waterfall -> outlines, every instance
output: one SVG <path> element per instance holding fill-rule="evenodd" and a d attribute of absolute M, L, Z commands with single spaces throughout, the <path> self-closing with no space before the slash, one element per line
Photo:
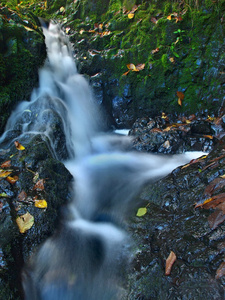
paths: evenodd
<path fill-rule="evenodd" d="M 45 65 L 39 72 L 39 87 L 33 91 L 30 101 L 23 101 L 14 111 L 8 121 L 5 132 L 0 140 L 1 145 L 7 145 L 17 139 L 21 141 L 37 134 L 41 135 L 49 144 L 53 154 L 56 158 L 62 160 L 74 177 L 74 201 L 68 205 L 61 227 L 44 243 L 33 257 L 23 272 L 23 282 L 25 293 L 25 299 L 31 300 L 104 300 L 121 298 L 121 283 L 124 279 L 123 272 L 127 263 L 127 259 L 130 255 L 129 249 L 130 239 L 124 228 L 124 221 L 137 206 L 136 197 L 144 184 L 153 182 L 189 160 L 183 156 L 168 157 L 150 154 L 143 154 L 130 151 L 131 138 L 120 135 L 106 134 L 101 133 L 101 126 L 104 119 L 95 103 L 90 87 L 84 77 L 78 73 L 68 40 L 58 25 L 50 23 L 48 27 L 43 26 L 48 55 Z"/>

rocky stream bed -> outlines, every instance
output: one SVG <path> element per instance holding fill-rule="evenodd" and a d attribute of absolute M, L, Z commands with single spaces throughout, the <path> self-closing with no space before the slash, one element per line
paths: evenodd
<path fill-rule="evenodd" d="M 210 153 L 174 170 L 171 174 L 152 185 L 147 185 L 139 197 L 140 207 L 146 207 L 147 213 L 140 217 L 134 216 L 129 222 L 129 230 L 135 242 L 134 256 L 128 276 L 129 282 L 123 299 L 224 299 L 224 262 L 225 240 L 224 232 L 225 167 L 225 138 L 216 138 L 212 130 L 213 136 L 206 137 L 205 143 L 209 145 L 208 140 L 212 141 L 210 145 Z M 0 259 L 0 299 L 22 299 L 21 276 L 21 268 L 33 250 L 51 234 L 60 222 L 59 207 L 71 200 L 70 189 L 72 177 L 63 164 L 54 158 L 47 143 L 40 135 L 34 137 L 28 142 L 24 141 L 1 151 L 1 157 L 0 204 L 0 236 L 1 240 Z M 26 220 L 25 213 L 33 217 L 31 228 L 25 232 L 18 225 L 17 217 L 22 216 L 22 222 Z M 165 276 L 165 263 L 171 251 L 175 252 L 176 258 L 169 275 Z M 192 136 L 193 140 L 199 141 L 200 135 L 205 135 L 205 124 L 202 128 L 202 120 L 195 120 L 193 124 L 201 129 L 196 137 Z M 40 199 L 46 199 L 48 208 L 40 208 L 35 202 Z M 205 121 L 208 127 L 215 127 L 212 121 Z M 131 132 L 136 128 L 143 126 L 143 119 L 139 125 L 135 124 Z M 167 134 L 171 133 L 173 138 L 174 130 L 168 130 Z M 138 146 L 134 139 L 134 148 Z M 21 143 L 26 149 L 20 149 Z M 188 140 L 183 135 L 183 142 Z M 147 134 L 146 129 L 141 133 Z M 157 123 L 156 119 L 150 121 Z"/>

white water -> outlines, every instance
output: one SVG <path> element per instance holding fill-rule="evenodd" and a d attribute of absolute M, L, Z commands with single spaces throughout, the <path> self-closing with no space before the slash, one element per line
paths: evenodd
<path fill-rule="evenodd" d="M 57 25 L 50 24 L 49 28 L 43 28 L 48 52 L 48 60 L 39 75 L 40 87 L 33 92 L 30 102 L 23 101 L 17 108 L 10 118 L 5 133 L 0 140 L 1 144 L 16 139 L 22 140 L 39 133 L 48 140 L 55 156 L 60 159 L 70 158 L 64 163 L 75 178 L 74 189 L 74 201 L 69 205 L 70 216 L 52 238 L 46 241 L 31 264 L 31 269 L 26 271 L 24 283 L 26 299 L 95 300 L 119 299 L 115 286 L 121 280 L 118 276 L 118 261 L 124 254 L 129 255 L 125 250 L 127 241 L 127 234 L 110 220 L 116 220 L 119 224 L 136 205 L 135 197 L 144 185 L 166 175 L 176 167 L 190 161 L 187 155 L 178 155 L 171 157 L 148 154 L 143 154 L 129 151 L 131 137 L 104 134 L 100 133 L 102 118 L 95 103 L 89 86 L 84 77 L 78 74 L 67 39 Z M 60 140 L 57 136 L 54 124 L 59 124 Z M 66 154 L 61 150 L 64 143 Z"/>

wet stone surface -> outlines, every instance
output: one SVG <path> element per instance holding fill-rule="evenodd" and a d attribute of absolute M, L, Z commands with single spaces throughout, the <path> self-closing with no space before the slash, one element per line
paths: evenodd
<path fill-rule="evenodd" d="M 199 205 L 211 197 L 219 197 L 225 190 L 223 180 L 220 176 L 225 175 L 225 139 L 221 139 L 216 147 L 206 158 L 204 155 L 201 159 L 193 160 L 191 164 L 184 167 L 179 167 L 166 177 L 153 185 L 147 186 L 140 196 L 143 203 L 142 207 L 147 207 L 147 214 L 141 217 L 134 217 L 130 225 L 130 230 L 136 242 L 136 254 L 129 277 L 129 291 L 127 299 L 140 299 L 144 300 L 161 299 L 224 299 L 225 276 L 217 276 L 218 270 L 225 258 L 225 224 L 222 217 L 218 222 L 213 218 L 213 214 L 218 211 L 218 207 L 214 208 L 204 209 L 204 205 Z M 169 276 L 165 275 L 166 260 L 172 250 L 177 258 L 173 265 Z M 210 223 L 210 218 L 214 224 Z"/>
<path fill-rule="evenodd" d="M 214 124 L 214 122 L 193 116 L 186 118 L 174 119 L 174 117 L 162 115 L 162 116 L 154 118 L 138 118 L 130 130 L 129 135 L 134 136 L 133 148 L 139 151 L 150 152 L 165 153 L 169 154 L 182 153 L 186 151 L 199 151 L 210 152 L 218 141 L 219 133 L 222 129 L 222 124 Z"/>
<path fill-rule="evenodd" d="M 2 150 L 0 158 L 1 169 L 7 171 L 12 170 L 10 177 L 18 176 L 16 183 L 7 181 L 6 177 L 0 177 L 0 238 L 1 242 L 0 249 L 0 299 L 22 299 L 21 272 L 25 262 L 33 251 L 45 240 L 53 233 L 58 224 L 60 211 L 64 204 L 70 201 L 70 195 L 69 188 L 72 177 L 62 163 L 54 159 L 47 143 L 41 137 L 41 135 L 37 135 L 27 143 L 23 141 L 24 150 L 19 150 L 13 145 L 5 151 Z M 22 233 L 17 224 L 17 218 L 26 214 L 29 213 L 34 219 L 34 223 L 30 229 Z M 43 199 L 47 201 L 47 208 L 39 208 L 35 206 L 35 200 Z M 2 163 L 10 161 L 10 167 L 2 167 Z"/>

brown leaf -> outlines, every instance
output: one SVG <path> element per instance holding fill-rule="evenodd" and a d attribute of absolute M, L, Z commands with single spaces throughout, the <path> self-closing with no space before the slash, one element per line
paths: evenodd
<path fill-rule="evenodd" d="M 218 269 L 217 268 L 215 279 L 218 279 L 225 275 L 225 262 L 222 262 Z"/>
<path fill-rule="evenodd" d="M 28 211 L 27 213 L 23 215 L 18 217 L 16 220 L 16 222 L 18 226 L 21 233 L 24 233 L 32 227 L 34 223 L 34 218 Z"/>
<path fill-rule="evenodd" d="M 177 258 L 175 253 L 172 251 L 171 250 L 170 254 L 166 260 L 166 264 L 165 273 L 166 276 L 170 275 L 171 271 L 173 265 L 176 260 L 176 258 Z"/>
<path fill-rule="evenodd" d="M 209 225 L 211 229 L 213 229 L 217 228 L 218 225 L 224 222 L 225 218 L 225 216 L 221 210 L 217 209 L 208 217 L 208 219 Z"/>
<path fill-rule="evenodd" d="M 138 64 L 137 66 L 136 64 L 136 69 L 140 71 L 144 69 L 145 68 L 145 64 Z"/>
<path fill-rule="evenodd" d="M 220 177 L 215 179 L 207 186 L 206 187 L 204 191 L 204 195 L 206 195 L 210 197 L 211 195 L 212 197 L 213 192 L 217 191 L 219 189 L 223 188 L 225 185 L 225 179 Z"/>
<path fill-rule="evenodd" d="M 44 186 L 45 180 L 43 179 L 38 180 L 37 182 L 33 188 L 33 190 L 41 191 L 44 190 Z"/>
<path fill-rule="evenodd" d="M 3 168 L 10 168 L 11 166 L 11 160 L 7 160 L 9 161 L 4 161 L 6 162 L 2 163 L 0 167 Z"/>
<path fill-rule="evenodd" d="M 225 200 L 225 193 L 220 193 L 222 194 L 219 194 L 207 199 L 202 203 L 198 203 L 194 206 L 196 207 L 194 208 L 201 207 L 205 209 L 216 208 L 219 204 L 224 202 Z"/>
<path fill-rule="evenodd" d="M 19 177 L 15 175 L 16 176 L 11 176 L 13 177 L 9 176 L 5 179 L 10 183 L 13 184 L 17 181 L 18 181 Z"/>
<path fill-rule="evenodd" d="M 223 213 L 224 215 L 225 213 L 225 202 L 220 203 L 218 206 L 217 204 L 217 208 L 221 210 Z"/>
<path fill-rule="evenodd" d="M 159 52 L 159 48 L 158 47 L 150 52 L 153 54 L 154 54 L 158 52 Z"/>
<path fill-rule="evenodd" d="M 179 91 L 177 91 L 177 95 L 179 99 L 180 97 L 181 101 L 183 101 L 185 95 L 181 92 Z"/>
<path fill-rule="evenodd" d="M 26 192 L 23 190 L 22 190 L 18 196 L 19 201 L 23 201 L 26 200 L 27 196 Z"/>
<path fill-rule="evenodd" d="M 157 24 L 158 21 L 157 20 L 154 16 L 153 18 L 152 16 L 151 21 L 152 22 L 155 24 Z"/>
<path fill-rule="evenodd" d="M 182 17 L 178 16 L 179 17 L 175 17 L 176 21 L 176 23 L 183 20 Z"/>

